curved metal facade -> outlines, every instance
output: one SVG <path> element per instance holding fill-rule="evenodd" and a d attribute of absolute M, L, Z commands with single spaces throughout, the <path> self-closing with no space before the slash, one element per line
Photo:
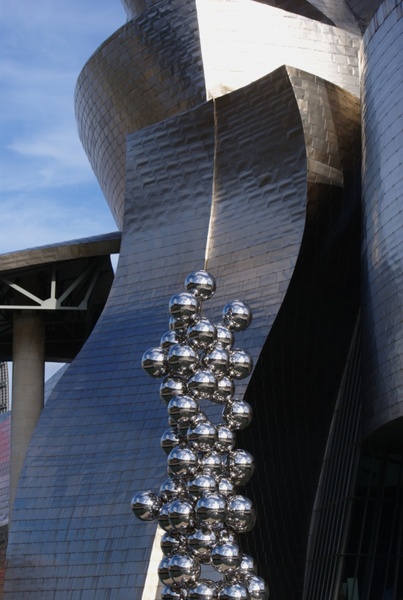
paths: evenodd
<path fill-rule="evenodd" d="M 403 421 L 403 261 L 401 196 L 403 187 L 403 74 L 401 57 L 403 52 L 403 31 L 402 2 L 390 1 L 384 4 L 375 16 L 363 39 L 362 70 L 362 95 L 364 155 L 363 160 L 364 253 L 363 262 L 364 391 L 365 395 L 364 416 L 364 435 L 368 435 L 383 426 L 387 426 L 386 436 L 394 435 L 400 447 L 401 433 L 400 427 Z"/>
<path fill-rule="evenodd" d="M 399 234 L 395 189 L 403 187 L 392 151 L 401 141 L 401 129 L 392 136 L 394 118 L 401 119 L 401 78 L 392 89 L 384 83 L 401 46 L 401 2 L 386 0 L 369 24 L 362 46 L 364 129 L 364 170 L 363 185 L 365 234 L 363 291 L 364 393 L 360 395 L 358 345 L 351 346 L 360 307 L 360 182 L 361 148 L 358 54 L 361 30 L 376 7 L 352 2 L 275 2 L 280 11 L 256 2 L 123 0 L 130 20 L 95 53 L 81 72 L 76 91 L 76 108 L 82 142 L 122 232 L 121 252 L 115 280 L 104 311 L 86 344 L 52 391 L 31 442 L 16 497 L 9 540 L 4 600 L 127 600 L 142 600 L 156 528 L 155 524 L 135 522 L 129 510 L 133 490 L 158 488 L 165 476 L 166 460 L 158 442 L 167 425 L 166 412 L 155 385 L 139 367 L 144 349 L 157 344 L 168 323 L 168 301 L 190 271 L 206 267 L 217 279 L 218 291 L 205 308 L 213 320 L 227 301 L 239 296 L 252 306 L 255 320 L 242 335 L 242 346 L 252 354 L 256 365 L 251 377 L 236 389 L 254 406 L 255 420 L 239 442 L 256 456 L 259 469 L 246 490 L 258 507 L 259 525 L 244 539 L 248 550 L 258 559 L 259 571 L 270 583 L 272 600 L 323 600 L 323 589 L 337 597 L 346 591 L 343 573 L 349 522 L 336 506 L 347 507 L 352 487 L 345 475 L 332 487 L 332 473 L 345 469 L 354 478 L 357 446 L 374 429 L 401 414 L 400 333 L 401 314 Z M 272 14 L 271 27 L 284 22 L 293 41 L 290 55 L 282 37 L 277 50 L 291 56 L 305 57 L 310 68 L 281 66 L 250 83 L 241 66 L 236 74 L 217 59 L 216 80 L 228 93 L 208 102 L 210 69 L 203 51 L 198 18 L 222 9 L 240 16 L 242 7 L 257 8 Z M 239 19 L 237 39 L 228 40 L 228 48 L 242 46 L 252 63 L 255 57 L 246 21 Z M 338 450 L 350 409 L 356 415 L 348 435 L 348 459 Z M 229 35 L 230 29 L 214 18 L 210 41 Z M 268 72 L 271 39 L 259 49 Z M 330 523 L 339 523 L 330 542 L 321 532 Z M 358 431 L 357 417 L 361 401 L 365 417 L 363 434 Z M 324 557 L 335 580 L 324 580 Z M 395 334 L 385 334 L 385 318 Z M 331 77 L 321 77 L 323 64 Z M 380 600 L 367 594 L 363 600 Z"/>

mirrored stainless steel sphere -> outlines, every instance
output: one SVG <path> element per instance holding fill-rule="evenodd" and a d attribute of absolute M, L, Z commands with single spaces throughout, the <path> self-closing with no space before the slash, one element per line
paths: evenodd
<path fill-rule="evenodd" d="M 194 582 L 199 578 L 201 569 L 199 564 L 195 557 L 189 554 L 175 554 L 170 557 L 169 564 L 169 573 L 174 583 L 182 585 Z"/>
<path fill-rule="evenodd" d="M 256 513 L 254 505 L 252 501 L 244 496 L 240 495 L 236 495 L 229 498 L 227 504 L 227 516 L 226 523 L 232 528 L 239 533 L 245 533 L 249 531 L 254 527 L 256 519 Z"/>
<path fill-rule="evenodd" d="M 236 443 L 236 436 L 233 430 L 227 426 L 223 424 L 219 424 L 217 427 L 217 440 L 215 445 L 215 449 L 220 453 L 224 452 L 228 452 L 234 448 Z"/>
<path fill-rule="evenodd" d="M 226 375 L 229 367 L 229 353 L 226 349 L 219 346 L 215 346 L 207 352 L 203 359 L 203 363 L 207 368 L 215 373 L 219 377 Z"/>
<path fill-rule="evenodd" d="M 253 474 L 255 467 L 255 461 L 252 455 L 248 452 L 242 449 L 237 449 L 230 452 L 228 456 L 228 465 L 230 478 L 237 486 L 246 484 Z"/>
<path fill-rule="evenodd" d="M 204 473 L 212 475 L 215 477 L 221 475 L 223 471 L 222 455 L 218 452 L 215 449 L 205 454 L 200 457 L 200 467 Z"/>
<path fill-rule="evenodd" d="M 178 377 L 172 377 L 168 376 L 161 382 L 159 390 L 159 394 L 162 400 L 167 404 L 171 398 L 177 395 L 186 395 L 186 386 L 185 382 L 182 378 Z"/>
<path fill-rule="evenodd" d="M 230 350 L 233 346 L 235 337 L 233 331 L 227 327 L 223 325 L 216 325 L 217 337 L 217 344 L 220 344 L 224 349 Z"/>
<path fill-rule="evenodd" d="M 185 535 L 178 531 L 174 531 L 166 532 L 162 535 L 160 545 L 164 556 L 169 556 L 173 554 L 173 553 L 184 552 L 186 551 L 187 543 L 187 539 Z"/>
<path fill-rule="evenodd" d="M 217 598 L 218 588 L 218 583 L 211 580 L 202 579 L 193 586 L 188 590 L 188 600 L 214 600 Z"/>
<path fill-rule="evenodd" d="M 185 280 L 185 287 L 188 292 L 193 292 L 199 299 L 204 301 L 212 297 L 216 289 L 216 285 L 215 278 L 210 274 L 207 271 L 201 270 L 190 273 Z"/>
<path fill-rule="evenodd" d="M 157 518 L 161 506 L 161 502 L 159 498 L 155 493 L 150 490 L 142 491 L 135 494 L 132 499 L 131 504 L 132 510 L 136 517 L 144 521 L 151 521 Z"/>
<path fill-rule="evenodd" d="M 187 328 L 190 322 L 184 320 L 180 318 L 176 318 L 171 316 L 169 319 L 169 329 L 175 333 L 178 343 L 185 343 L 186 337 Z"/>
<path fill-rule="evenodd" d="M 165 502 L 175 499 L 181 495 L 184 495 L 186 492 L 186 485 L 185 481 L 178 477 L 169 477 L 161 484 L 159 492 L 162 501 Z"/>
<path fill-rule="evenodd" d="M 228 498 L 230 496 L 234 495 L 236 492 L 236 487 L 234 483 L 227 477 L 226 476 L 222 476 L 218 478 L 218 491 L 224 496 Z"/>
<path fill-rule="evenodd" d="M 172 557 L 164 556 L 160 562 L 158 568 L 158 576 L 161 582 L 166 586 L 175 586 L 175 583 L 172 578 L 169 572 L 169 568 Z"/>
<path fill-rule="evenodd" d="M 213 547 L 211 554 L 211 558 L 214 569 L 221 573 L 224 573 L 228 571 L 233 570 L 241 564 L 242 554 L 240 547 L 234 542 L 220 542 Z"/>
<path fill-rule="evenodd" d="M 167 374 L 168 370 L 167 353 L 160 347 L 154 347 L 150 348 L 144 352 L 141 363 L 144 371 L 150 376 L 154 378 L 159 378 L 163 377 Z"/>
<path fill-rule="evenodd" d="M 196 476 L 187 482 L 187 489 L 190 497 L 196 500 L 200 498 L 203 494 L 205 492 L 217 491 L 217 480 L 212 476 L 208 474 L 204 473 L 194 475 Z"/>
<path fill-rule="evenodd" d="M 251 600 L 268 600 L 269 596 L 269 587 L 266 581 L 262 577 L 252 574 L 245 577 L 245 584 L 249 592 Z"/>
<path fill-rule="evenodd" d="M 172 296 L 169 302 L 169 311 L 172 317 L 181 319 L 184 321 L 190 321 L 199 313 L 200 309 L 200 303 L 196 295 L 188 292 L 181 292 Z"/>
<path fill-rule="evenodd" d="M 238 543 L 237 540 L 237 536 L 235 532 L 228 528 L 224 524 L 222 528 L 217 530 L 217 534 L 218 542 L 221 543 L 230 543 L 228 542 Z"/>
<path fill-rule="evenodd" d="M 175 331 L 170 329 L 162 335 L 160 342 L 160 345 L 163 350 L 168 351 L 171 346 L 175 344 L 180 342 L 180 340 Z"/>
<path fill-rule="evenodd" d="M 249 575 L 257 574 L 257 569 L 255 561 L 251 556 L 247 554 L 243 554 L 240 566 L 239 567 L 239 571 L 242 576 Z"/>
<path fill-rule="evenodd" d="M 217 492 L 209 492 L 202 496 L 196 503 L 196 516 L 203 525 L 209 527 L 215 527 L 221 525 L 225 521 L 227 512 L 226 507 L 226 498 Z"/>
<path fill-rule="evenodd" d="M 237 348 L 230 351 L 229 358 L 229 367 L 228 372 L 229 376 L 233 378 L 238 380 L 243 379 L 249 376 L 252 371 L 253 366 L 253 362 L 251 357 L 249 353 L 241 349 Z"/>
<path fill-rule="evenodd" d="M 178 587 L 175 589 L 169 586 L 164 586 L 161 593 L 161 600 L 187 600 L 187 595 L 186 590 Z"/>
<path fill-rule="evenodd" d="M 190 501 L 183 499 L 179 498 L 173 501 L 170 505 L 169 512 L 169 520 L 171 524 L 176 530 L 183 531 L 189 530 L 194 524 L 195 518 L 195 514 L 193 505 Z"/>
<path fill-rule="evenodd" d="M 181 395 L 172 397 L 168 404 L 168 409 L 169 421 L 171 425 L 177 425 L 181 427 L 189 426 L 192 418 L 199 412 L 199 405 L 197 401 L 190 396 L 184 395 Z"/>
<path fill-rule="evenodd" d="M 245 303 L 239 300 L 235 300 L 225 305 L 223 309 L 222 314 L 224 324 L 231 330 L 236 331 L 240 331 L 246 329 L 249 325 L 252 319 L 252 313 L 250 307 Z"/>
<path fill-rule="evenodd" d="M 250 600 L 250 596 L 247 587 L 241 583 L 235 582 L 237 583 L 228 583 L 221 587 L 218 594 L 218 600 Z"/>
<path fill-rule="evenodd" d="M 160 446 L 168 456 L 169 452 L 180 443 L 181 443 L 182 437 L 178 432 L 178 431 L 173 428 L 168 428 L 162 435 L 160 441 Z"/>
<path fill-rule="evenodd" d="M 252 420 L 253 416 L 253 410 L 249 403 L 243 400 L 236 400 L 226 405 L 223 411 L 223 418 L 229 429 L 234 430 L 240 430 L 244 429 L 249 426 Z"/>
<path fill-rule="evenodd" d="M 214 530 L 204 527 L 193 530 L 187 537 L 188 548 L 201 564 L 206 564 L 210 562 L 211 552 L 212 547 L 217 543 L 217 536 Z"/>
<path fill-rule="evenodd" d="M 213 449 L 218 439 L 217 430 L 215 426 L 210 422 L 206 420 L 195 424 L 192 424 L 187 431 L 187 437 L 189 446 L 193 449 L 200 452 L 207 452 Z"/>
<path fill-rule="evenodd" d="M 167 360 L 170 369 L 178 374 L 189 374 L 195 371 L 198 360 L 197 352 L 189 346 L 184 344 L 175 344 L 169 348 Z"/>
<path fill-rule="evenodd" d="M 188 389 L 189 393 L 193 395 L 198 400 L 210 398 L 216 392 L 217 388 L 217 378 L 215 374 L 210 370 L 205 369 L 203 370 L 198 370 L 188 379 L 187 384 Z"/>
<path fill-rule="evenodd" d="M 206 318 L 202 317 L 190 325 L 187 330 L 187 337 L 189 345 L 198 349 L 205 349 L 210 347 L 216 341 L 217 335 L 217 331 L 216 326 L 212 323 Z"/>
<path fill-rule="evenodd" d="M 178 476 L 187 479 L 193 476 L 198 466 L 198 459 L 197 454 L 190 449 L 191 448 L 176 446 L 170 453 L 167 460 L 168 464 L 168 474 Z"/>
<path fill-rule="evenodd" d="M 169 515 L 170 505 L 173 500 L 171 500 L 162 505 L 160 509 L 157 517 L 159 526 L 165 531 L 168 532 L 173 531 L 174 529 L 169 520 Z"/>
<path fill-rule="evenodd" d="M 224 375 L 218 378 L 217 384 L 217 388 L 210 400 L 215 403 L 223 404 L 231 400 L 234 394 L 235 390 L 235 385 L 233 380 L 229 377 Z"/>

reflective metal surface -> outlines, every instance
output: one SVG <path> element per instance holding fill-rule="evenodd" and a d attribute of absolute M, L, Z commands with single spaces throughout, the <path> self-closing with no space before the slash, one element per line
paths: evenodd
<path fill-rule="evenodd" d="M 155 530 L 155 523 L 134 523 L 127 509 L 134 480 L 140 488 L 156 490 L 165 477 L 166 457 L 157 443 L 166 426 L 166 408 L 155 392 L 155 382 L 138 367 L 144 349 L 156 346 L 166 328 L 167 299 L 181 286 L 187 273 L 204 267 L 217 274 L 218 292 L 210 299 L 212 313 L 228 301 L 242 296 L 255 311 L 254 321 L 243 334 L 242 343 L 255 361 L 256 378 L 241 380 L 236 399 L 242 398 L 249 384 L 256 416 L 254 433 L 245 434 L 246 448 L 270 443 L 270 456 L 263 479 L 256 473 L 258 495 L 269 479 L 272 490 L 270 512 L 287 506 L 287 520 L 267 518 L 267 535 L 285 560 L 278 561 L 263 548 L 261 555 L 273 579 L 273 594 L 288 598 L 296 591 L 286 574 L 291 563 L 300 582 L 306 533 L 300 530 L 301 515 L 311 509 L 322 455 L 335 392 L 346 343 L 340 330 L 348 330 L 355 304 L 355 248 L 349 228 L 356 195 L 358 102 L 350 93 L 296 68 L 281 68 L 257 82 L 215 101 L 218 149 L 214 166 L 216 195 L 211 203 L 214 139 L 214 108 L 211 102 L 189 110 L 205 98 L 193 3 L 164 3 L 164 9 L 138 1 L 133 12 L 138 18 L 144 8 L 151 11 L 110 38 L 84 68 L 77 89 L 77 110 L 82 138 L 123 231 L 121 257 L 108 305 L 86 346 L 53 392 L 31 444 L 14 509 L 5 594 L 7 599 L 61 597 L 65 590 L 76 600 L 85 588 L 88 600 L 114 588 L 118 594 L 141 598 Z M 358 92 L 357 36 L 346 34 L 328 23 L 325 27 L 288 15 L 297 54 L 299 42 L 320 50 L 339 82 Z M 232 584 L 220 592 L 222 598 L 240 597 Z M 125 140 L 127 132 L 126 203 L 123 202 Z M 270 331 L 264 369 L 257 361 Z M 291 432 L 298 452 L 291 451 L 282 430 Z M 292 386 L 291 380 L 304 381 L 306 396 Z M 174 584 L 168 565 L 164 565 L 166 580 Z M 172 528 L 167 513 L 158 519 Z M 132 91 L 138 90 L 140 102 L 133 102 Z M 289 413 L 302 415 L 290 423 Z M 263 544 L 251 536 L 251 546 Z M 167 118 L 178 111 L 187 111 L 177 117 Z M 197 214 L 197 228 L 189 226 Z M 337 351 L 329 350 L 329 338 Z"/>
<path fill-rule="evenodd" d="M 376 430 L 383 428 L 378 434 L 385 440 L 394 439 L 396 448 L 401 448 L 401 432 L 398 424 L 403 418 L 403 347 L 403 279 L 402 272 L 403 250 L 403 231 L 401 215 L 401 192 L 403 185 L 403 174 L 401 156 L 403 144 L 403 130 L 400 125 L 403 118 L 403 107 L 400 99 L 403 91 L 400 58 L 403 51 L 402 28 L 402 3 L 395 0 L 385 4 L 377 14 L 363 38 L 363 134 L 365 141 L 363 191 L 364 228 L 362 273 L 363 293 L 363 380 L 365 403 L 363 410 L 363 436 L 375 435 Z"/>

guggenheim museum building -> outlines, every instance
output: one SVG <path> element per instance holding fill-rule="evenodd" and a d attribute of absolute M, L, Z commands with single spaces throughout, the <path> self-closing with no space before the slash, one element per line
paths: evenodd
<path fill-rule="evenodd" d="M 168 425 L 167 406 L 160 396 L 158 382 L 141 368 L 145 350 L 158 346 L 165 331 L 178 335 L 169 313 L 169 299 L 182 290 L 188 274 L 205 270 L 216 278 L 216 291 L 205 305 L 205 317 L 219 325 L 223 305 L 239 299 L 254 313 L 250 326 L 235 337 L 254 362 L 252 371 L 237 384 L 231 402 L 244 401 L 253 409 L 253 420 L 237 432 L 237 445 L 255 458 L 255 473 L 238 491 L 255 504 L 256 526 L 238 535 L 242 552 L 254 559 L 256 573 L 268 584 L 260 596 L 274 600 L 403 600 L 403 5 L 401 0 L 121 0 L 128 18 L 91 56 L 79 75 L 74 96 L 79 136 L 117 225 L 116 233 L 0 255 L 0 362 L 14 360 L 13 411 L 1 416 L 1 574 L 4 600 L 149 600 L 199 597 L 177 581 L 171 568 L 162 574 L 159 520 L 136 520 L 130 506 L 135 491 L 158 490 L 167 476 L 167 457 L 159 442 Z M 258 592 L 240 592 L 227 572 L 211 598 L 253 600 Z M 62 372 L 44 394 L 42 364 L 47 360 L 67 363 Z M 120 253 L 115 274 L 111 268 L 110 254 Z"/>

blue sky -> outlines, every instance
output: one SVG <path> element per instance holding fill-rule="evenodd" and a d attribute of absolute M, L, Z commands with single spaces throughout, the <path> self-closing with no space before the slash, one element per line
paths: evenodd
<path fill-rule="evenodd" d="M 74 89 L 78 75 L 84 64 L 101 43 L 126 21 L 126 15 L 119 0 L 3 0 L 0 5 L 0 254 L 12 251 L 109 232 L 117 228 L 79 140 L 74 115 Z M 60 365 L 46 364 L 46 377 L 50 376 Z"/>
<path fill-rule="evenodd" d="M 0 254 L 6 252 L 113 231 L 116 226 L 79 141 L 75 122 L 73 98 L 76 80 L 83 65 L 100 44 L 126 21 L 125 12 L 119 0 L 11 0 L 0 4 L 0 129 L 1 151 L 0 158 Z"/>

